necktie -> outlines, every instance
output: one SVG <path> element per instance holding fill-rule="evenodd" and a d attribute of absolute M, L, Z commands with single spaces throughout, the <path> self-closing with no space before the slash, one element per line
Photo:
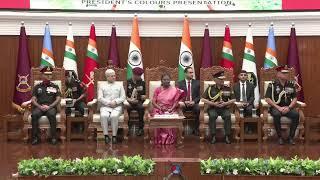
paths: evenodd
<path fill-rule="evenodd" d="M 191 87 L 190 81 L 188 81 L 187 94 L 186 100 L 189 101 L 190 101 L 191 97 L 190 99 L 191 91 L 190 89 Z"/>
<path fill-rule="evenodd" d="M 246 96 L 245 88 L 244 85 L 246 84 L 242 83 L 242 101 L 245 102 L 247 101 Z"/>

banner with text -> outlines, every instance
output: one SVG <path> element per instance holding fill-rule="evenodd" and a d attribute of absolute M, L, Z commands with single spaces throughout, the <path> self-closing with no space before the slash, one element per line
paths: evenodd
<path fill-rule="evenodd" d="M 226 11 L 243 10 L 247 11 L 266 10 L 282 10 L 282 0 L 30 0 L 30 9 L 47 9 L 70 10 L 103 10 L 126 11 Z"/>

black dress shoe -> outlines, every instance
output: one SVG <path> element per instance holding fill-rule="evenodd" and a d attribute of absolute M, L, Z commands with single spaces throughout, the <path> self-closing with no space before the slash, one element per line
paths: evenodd
<path fill-rule="evenodd" d="M 52 138 L 51 140 L 51 144 L 54 145 L 58 144 L 57 143 L 57 139 L 56 138 Z"/>
<path fill-rule="evenodd" d="M 279 145 L 283 145 L 284 144 L 284 140 L 280 137 L 278 141 Z"/>
<path fill-rule="evenodd" d="M 214 144 L 216 143 L 216 139 L 215 136 L 212 136 L 211 142 L 209 143 Z"/>
<path fill-rule="evenodd" d="M 231 144 L 231 142 L 228 135 L 227 137 L 226 135 L 225 140 L 226 144 Z"/>
<path fill-rule="evenodd" d="M 288 144 L 295 145 L 294 139 L 293 138 L 289 138 L 288 142 L 290 143 Z"/>
<path fill-rule="evenodd" d="M 144 130 L 143 129 L 139 129 L 136 134 L 138 136 L 142 136 L 144 134 Z"/>
<path fill-rule="evenodd" d="M 31 143 L 32 145 L 36 145 L 40 143 L 40 142 L 39 138 L 34 138 Z"/>
<path fill-rule="evenodd" d="M 105 135 L 105 144 L 109 144 L 110 142 L 110 137 L 107 135 Z"/>
<path fill-rule="evenodd" d="M 112 144 L 116 144 L 117 142 L 117 140 L 116 136 L 113 136 L 112 139 Z"/>

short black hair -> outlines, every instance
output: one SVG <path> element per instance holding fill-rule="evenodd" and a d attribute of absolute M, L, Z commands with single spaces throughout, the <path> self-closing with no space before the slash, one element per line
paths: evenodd
<path fill-rule="evenodd" d="M 187 73 L 189 69 L 193 69 L 192 68 L 191 66 L 187 66 L 184 70 L 184 73 Z"/>
<path fill-rule="evenodd" d="M 161 80 L 166 76 L 170 77 L 168 78 L 171 79 L 171 78 L 170 74 L 166 73 L 165 73 L 161 75 Z"/>

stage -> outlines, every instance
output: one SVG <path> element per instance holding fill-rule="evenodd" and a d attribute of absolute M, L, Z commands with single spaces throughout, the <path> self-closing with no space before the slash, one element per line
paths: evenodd
<path fill-rule="evenodd" d="M 282 146 L 278 145 L 276 140 L 271 140 L 265 143 L 260 144 L 253 142 L 238 143 L 234 142 L 230 145 L 225 144 L 220 137 L 217 143 L 213 145 L 199 141 L 196 136 L 186 136 L 184 143 L 182 145 L 162 146 L 153 146 L 144 141 L 142 137 L 130 137 L 127 143 L 123 142 L 115 145 L 105 145 L 103 141 L 97 143 L 92 141 L 86 142 L 76 140 L 62 144 L 60 143 L 55 146 L 43 141 L 40 145 L 34 146 L 18 141 L 1 142 L 0 151 L 0 180 L 10 179 L 12 173 L 16 173 L 17 169 L 17 162 L 22 159 L 39 158 L 47 156 L 51 156 L 57 158 L 73 159 L 85 156 L 90 156 L 99 158 L 103 157 L 129 155 L 135 155 L 139 154 L 147 158 L 151 158 L 163 165 L 161 171 L 157 170 L 154 172 L 164 174 L 156 174 L 157 180 L 165 176 L 170 173 L 170 166 L 168 162 L 176 162 L 182 166 L 182 173 L 189 179 L 195 179 L 199 175 L 199 163 L 200 159 L 230 157 L 241 157 L 248 158 L 263 157 L 267 158 L 271 156 L 274 157 L 279 156 L 289 158 L 296 156 L 303 158 L 308 157 L 312 159 L 318 159 L 320 155 L 320 145 L 317 141 L 309 144 L 302 144 L 299 142 L 294 146 L 286 144 Z"/>

